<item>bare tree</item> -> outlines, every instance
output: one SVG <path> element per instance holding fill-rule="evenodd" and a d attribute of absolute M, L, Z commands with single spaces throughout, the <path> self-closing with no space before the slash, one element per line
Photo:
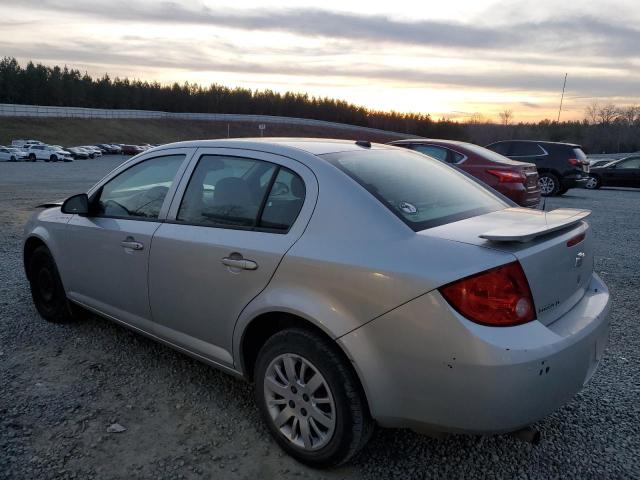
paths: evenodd
<path fill-rule="evenodd" d="M 468 124 L 474 125 L 478 125 L 482 124 L 489 123 L 489 121 L 483 114 L 478 112 L 473 112 L 470 116 L 467 121 Z"/>
<path fill-rule="evenodd" d="M 598 102 L 597 101 L 593 101 L 590 105 L 586 107 L 585 112 L 588 122 L 588 123 L 593 124 L 597 124 L 598 122 L 598 114 L 600 107 Z"/>
<path fill-rule="evenodd" d="M 599 108 L 597 114 L 598 120 L 601 125 L 608 125 L 614 122 L 618 118 L 619 114 L 619 110 L 614 104 L 610 103 Z"/>
<path fill-rule="evenodd" d="M 502 124 L 506 126 L 510 125 L 513 120 L 513 114 L 512 110 L 508 109 L 505 109 L 505 110 L 499 113 L 499 117 Z"/>
<path fill-rule="evenodd" d="M 630 105 L 620 109 L 620 117 L 627 125 L 632 126 L 636 124 L 636 123 L 640 123 L 640 105 Z"/>

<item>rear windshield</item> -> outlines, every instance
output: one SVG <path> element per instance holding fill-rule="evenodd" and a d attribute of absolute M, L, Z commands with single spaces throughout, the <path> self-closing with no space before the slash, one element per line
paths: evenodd
<path fill-rule="evenodd" d="M 356 181 L 388 208 L 412 229 L 418 231 L 502 209 L 509 206 L 488 190 L 453 167 L 423 155 L 406 150 L 367 150 L 369 151 L 344 152 L 321 155 Z"/>

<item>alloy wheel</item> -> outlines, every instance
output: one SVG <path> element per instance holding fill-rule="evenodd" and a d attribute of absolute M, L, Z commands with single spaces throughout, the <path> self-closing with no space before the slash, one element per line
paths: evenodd
<path fill-rule="evenodd" d="M 539 178 L 538 182 L 540 190 L 543 195 L 548 195 L 552 193 L 554 191 L 555 187 L 555 183 L 553 179 L 547 176 L 543 176 Z"/>
<path fill-rule="evenodd" d="M 597 179 L 593 177 L 589 177 L 589 178 L 585 186 L 589 189 L 595 189 L 597 186 Z"/>
<path fill-rule="evenodd" d="M 264 384 L 264 399 L 272 421 L 283 436 L 294 445 L 305 450 L 311 451 L 320 449 L 330 441 L 336 429 L 336 410 L 333 395 L 326 380 L 317 368 L 306 359 L 298 355 L 285 353 L 274 358 L 265 371 Z"/>

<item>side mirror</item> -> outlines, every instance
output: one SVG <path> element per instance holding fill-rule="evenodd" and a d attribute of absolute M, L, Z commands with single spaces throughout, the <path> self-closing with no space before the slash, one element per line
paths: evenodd
<path fill-rule="evenodd" d="M 88 215 L 90 210 L 89 201 L 88 197 L 86 193 L 81 193 L 68 198 L 64 202 L 61 207 L 62 213 L 69 214 Z"/>

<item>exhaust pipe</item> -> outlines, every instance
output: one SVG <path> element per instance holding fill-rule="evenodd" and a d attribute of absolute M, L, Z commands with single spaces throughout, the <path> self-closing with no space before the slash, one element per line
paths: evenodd
<path fill-rule="evenodd" d="M 514 431 L 509 433 L 509 435 L 520 440 L 531 444 L 535 446 L 539 444 L 541 439 L 540 431 L 531 427 L 527 426 L 519 430 Z"/>

